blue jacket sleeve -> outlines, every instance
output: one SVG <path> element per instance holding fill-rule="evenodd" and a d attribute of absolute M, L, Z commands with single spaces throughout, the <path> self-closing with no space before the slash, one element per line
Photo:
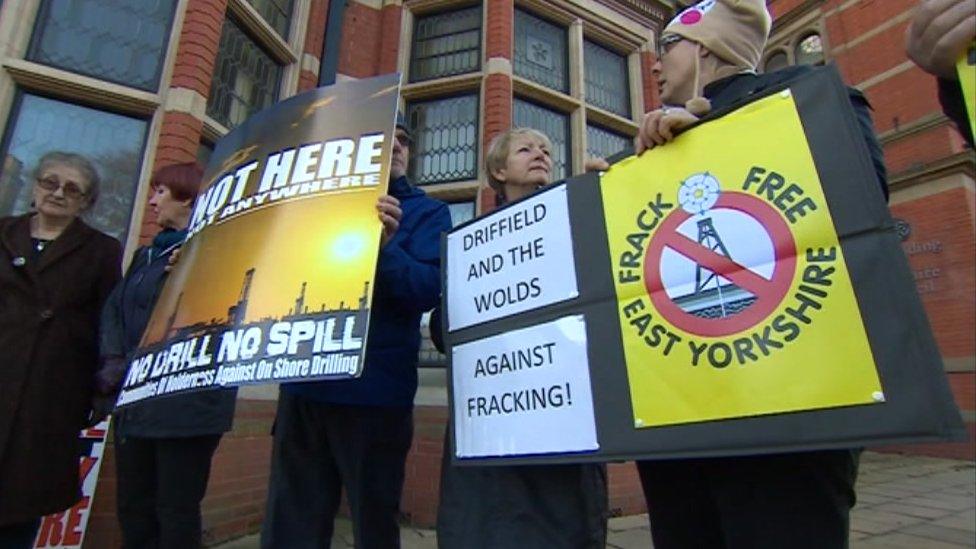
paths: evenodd
<path fill-rule="evenodd" d="M 438 303 L 441 288 L 440 271 L 440 240 L 441 234 L 451 229 L 451 219 L 447 205 L 437 202 L 437 206 L 424 212 L 416 224 L 413 232 L 404 238 L 394 239 L 381 249 L 377 269 L 378 285 L 382 284 L 388 294 L 399 306 L 421 312 L 432 309 Z"/>

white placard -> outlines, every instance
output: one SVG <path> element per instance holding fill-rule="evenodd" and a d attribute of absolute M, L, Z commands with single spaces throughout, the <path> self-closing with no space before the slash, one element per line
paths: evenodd
<path fill-rule="evenodd" d="M 568 212 L 566 185 L 560 185 L 492 215 L 487 216 L 449 235 L 447 241 L 447 298 L 449 330 L 454 330 L 577 297 L 578 291 Z"/>
<path fill-rule="evenodd" d="M 598 450 L 587 354 L 585 322 L 581 314 L 459 345 L 453 348 L 452 371 L 456 451 L 459 458 L 584 452 Z"/>

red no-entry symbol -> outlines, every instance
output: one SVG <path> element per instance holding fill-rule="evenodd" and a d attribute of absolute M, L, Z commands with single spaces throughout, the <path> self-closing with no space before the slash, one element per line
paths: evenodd
<path fill-rule="evenodd" d="M 676 209 L 664 219 L 649 243 L 644 264 L 646 289 L 656 309 L 675 327 L 696 335 L 718 337 L 742 332 L 763 321 L 777 308 L 790 288 L 796 268 L 796 244 L 788 225 L 776 210 L 757 197 L 739 192 L 723 192 L 712 208 L 737 210 L 753 218 L 763 227 L 773 243 L 775 263 L 771 278 L 766 278 L 756 272 L 680 233 L 677 229 L 693 215 L 681 209 Z M 665 248 L 669 248 L 701 266 L 727 279 L 755 297 L 755 301 L 739 313 L 723 318 L 703 318 L 687 312 L 674 302 L 667 292 L 661 276 L 662 257 Z"/>

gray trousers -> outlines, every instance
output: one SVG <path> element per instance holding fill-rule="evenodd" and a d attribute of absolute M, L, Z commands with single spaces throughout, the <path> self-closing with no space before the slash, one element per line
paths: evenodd
<path fill-rule="evenodd" d="M 398 517 L 406 459 L 412 440 L 412 408 L 397 407 L 353 406 L 326 404 L 280 391 L 273 438 L 273 451 L 266 514 L 261 534 L 261 547 L 286 549 L 329 548 L 333 534 L 333 522 L 345 488 L 352 520 L 355 546 L 360 549 L 394 549 L 400 547 Z"/>
<path fill-rule="evenodd" d="M 606 547 L 608 508 L 606 467 L 602 464 L 533 465 L 519 466 L 454 466 L 450 465 L 450 440 L 446 436 L 442 464 L 440 501 L 437 524 L 438 544 L 440 549 L 602 549 Z"/>

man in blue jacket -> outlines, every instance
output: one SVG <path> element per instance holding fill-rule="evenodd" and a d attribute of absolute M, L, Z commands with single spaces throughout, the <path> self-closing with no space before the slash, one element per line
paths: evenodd
<path fill-rule="evenodd" d="M 362 377 L 353 380 L 287 384 L 281 386 L 273 438 L 273 451 L 266 513 L 261 536 L 262 548 L 329 548 L 335 519 L 344 486 L 353 522 L 356 548 L 399 548 L 398 510 L 403 485 L 405 464 L 413 435 L 412 408 L 418 381 L 417 372 L 420 316 L 438 302 L 440 291 L 440 234 L 452 228 L 448 207 L 411 185 L 406 176 L 410 137 L 402 119 L 398 116 L 392 155 L 389 193 L 376 204 L 383 228 L 367 342 L 366 361 Z"/>

